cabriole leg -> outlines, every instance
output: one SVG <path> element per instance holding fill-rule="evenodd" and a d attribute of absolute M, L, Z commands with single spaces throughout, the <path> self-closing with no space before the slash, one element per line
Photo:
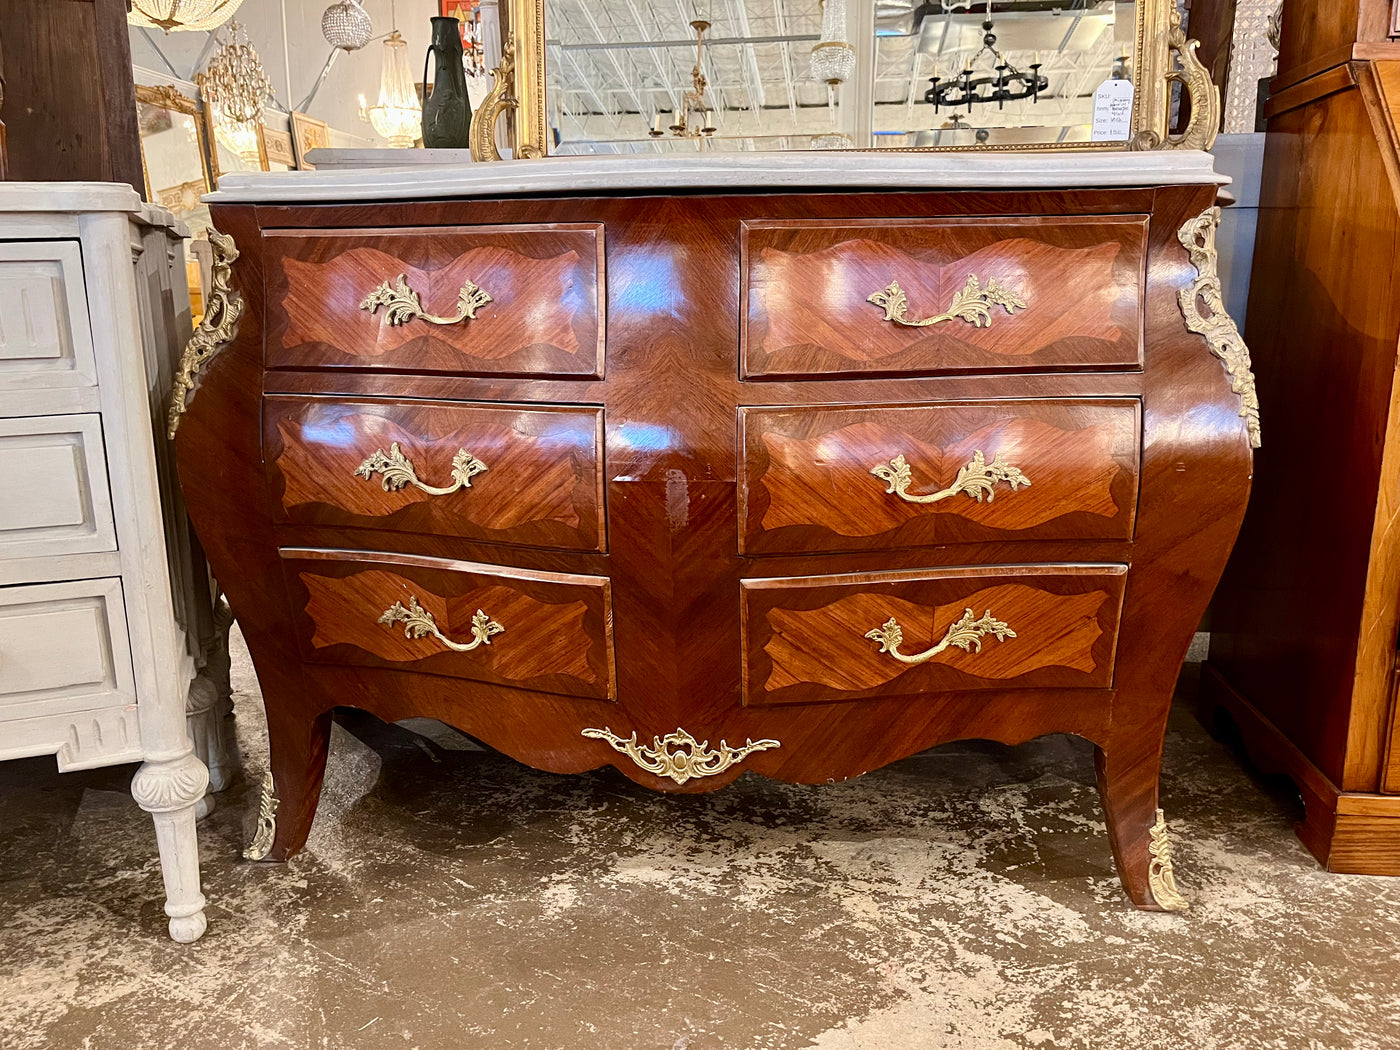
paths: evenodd
<path fill-rule="evenodd" d="M 1157 808 L 1158 777 L 1160 765 L 1160 751 L 1149 757 L 1144 755 L 1131 762 L 1098 748 L 1096 752 L 1097 781 L 1115 862 L 1122 884 L 1135 905 L 1145 910 L 1182 911 L 1188 906 L 1176 887 L 1170 844 L 1161 810 Z"/>
<path fill-rule="evenodd" d="M 301 850 L 307 840 L 318 802 L 326 765 L 331 723 L 331 711 L 309 718 L 303 712 L 286 712 L 269 704 L 268 718 L 272 786 L 265 785 L 260 807 L 258 830 L 244 856 L 253 860 L 285 861 Z"/>

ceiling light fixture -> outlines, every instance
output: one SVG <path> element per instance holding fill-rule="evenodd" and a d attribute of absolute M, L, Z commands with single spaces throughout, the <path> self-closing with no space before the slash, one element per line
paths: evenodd
<path fill-rule="evenodd" d="M 397 29 L 396 18 L 396 5 L 391 4 L 392 32 L 385 40 L 381 72 L 381 82 L 378 104 L 366 110 L 361 95 L 361 117 L 370 121 L 377 133 L 387 140 L 392 148 L 412 148 L 422 134 L 422 106 L 407 59 L 406 42 Z"/>
<path fill-rule="evenodd" d="M 716 131 L 713 110 L 706 108 L 705 92 L 707 87 L 707 80 L 702 71 L 703 55 L 703 32 L 710 28 L 710 22 L 698 18 L 689 24 L 696 32 L 697 40 L 696 61 L 692 71 L 692 89 L 686 92 L 681 105 L 674 113 L 675 120 L 668 128 L 664 126 L 666 111 L 659 108 L 654 115 L 653 126 L 649 133 L 651 138 L 662 138 L 668 129 L 673 136 L 687 138 L 712 137 Z M 692 126 L 691 117 L 692 110 L 700 114 L 700 120 Z"/>
<path fill-rule="evenodd" d="M 832 87 L 845 82 L 855 73 L 856 55 L 854 47 L 846 40 L 846 0 L 822 0 L 822 19 L 821 40 L 811 48 L 810 68 L 813 78 Z"/>
<path fill-rule="evenodd" d="M 946 79 L 935 76 L 931 78 L 932 87 L 924 94 L 925 101 L 934 105 L 936 113 L 943 106 L 955 107 L 965 105 L 970 114 L 975 104 L 997 103 L 1000 110 L 1006 102 L 1029 98 L 1036 103 L 1040 92 L 1048 89 L 1048 78 L 1040 73 L 1041 63 L 1037 60 L 1031 64 L 1029 73 L 1024 73 L 1010 63 L 995 46 L 997 38 L 993 31 L 993 22 L 989 18 L 983 22 L 983 46 L 966 63 L 962 72 Z M 994 61 L 994 75 L 974 76 L 973 65 L 986 54 Z"/>
<path fill-rule="evenodd" d="M 334 47 L 347 52 L 358 50 L 367 44 L 374 30 L 370 16 L 361 5 L 360 0 L 338 0 L 325 9 L 322 16 L 321 25 L 323 36 Z"/>
<path fill-rule="evenodd" d="M 133 25 L 161 29 L 168 33 L 175 31 L 203 31 L 215 29 L 227 22 L 235 13 L 243 0 L 133 0 L 128 11 L 128 22 Z"/>

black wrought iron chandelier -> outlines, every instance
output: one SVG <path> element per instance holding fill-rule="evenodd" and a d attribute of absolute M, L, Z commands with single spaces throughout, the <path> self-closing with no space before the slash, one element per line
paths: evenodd
<path fill-rule="evenodd" d="M 1031 64 L 1028 72 L 1023 72 L 1009 62 L 995 46 L 997 38 L 993 31 L 993 22 L 989 18 L 983 22 L 983 47 L 969 59 L 963 71 L 949 78 L 931 77 L 932 87 L 925 93 L 924 100 L 934 105 L 936 113 L 945 105 L 953 109 L 964 105 L 970 114 L 975 105 L 996 103 L 1000 110 L 1007 102 L 1030 98 L 1033 103 L 1038 102 L 1039 93 L 1048 89 L 1048 77 L 1040 73 L 1041 63 L 1037 61 Z M 973 67 L 984 56 L 990 56 L 994 63 L 992 73 L 978 75 Z"/>

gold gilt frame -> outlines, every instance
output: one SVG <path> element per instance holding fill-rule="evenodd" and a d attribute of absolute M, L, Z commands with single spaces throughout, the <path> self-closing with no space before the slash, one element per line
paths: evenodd
<path fill-rule="evenodd" d="M 173 85 L 159 85 L 155 86 L 135 84 L 135 96 L 138 102 L 182 113 L 195 118 L 194 123 L 202 173 L 206 192 L 211 192 L 216 186 L 216 175 L 211 163 L 212 140 L 203 116 L 204 108 L 199 101 L 183 94 Z M 142 152 L 143 176 L 146 183 L 147 199 L 151 199 L 153 191 L 146 166 L 145 149 L 143 143 Z"/>
<path fill-rule="evenodd" d="M 1175 0 L 1138 0 L 1138 22 L 1134 55 L 1135 93 L 1131 138 L 1126 142 L 1064 143 L 930 147 L 904 147 L 897 151 L 988 151 L 1209 149 L 1220 127 L 1220 96 L 1207 71 L 1195 56 L 1196 42 L 1188 39 L 1182 29 Z M 530 159 L 548 156 L 551 138 L 546 116 L 545 77 L 545 0 L 504 0 L 505 49 L 513 58 L 513 70 L 504 62 L 490 105 L 480 107 L 473 121 L 473 151 L 476 160 L 499 159 L 486 144 L 494 141 L 495 123 L 503 113 L 514 111 L 512 141 L 516 158 Z M 1174 136 L 1168 131 L 1174 82 L 1182 84 L 1183 94 L 1190 98 L 1191 116 L 1183 133 Z"/>

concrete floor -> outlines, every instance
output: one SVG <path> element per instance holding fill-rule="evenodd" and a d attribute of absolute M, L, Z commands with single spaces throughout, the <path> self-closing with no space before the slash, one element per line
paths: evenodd
<path fill-rule="evenodd" d="M 423 1048 L 559 1048 L 563 1050 L 761 1050 L 1274 1048 L 1307 1050 L 1400 1048 L 1400 881 L 1324 874 L 1293 836 L 1288 794 L 1258 782 L 1181 710 L 1167 739 L 1162 798 L 1178 840 L 1177 875 L 1194 906 L 1186 915 L 1139 914 L 1126 903 L 1115 878 L 1093 784 L 1091 748 L 1061 736 L 1014 748 L 966 743 L 937 749 L 841 786 L 797 787 L 746 777 L 718 794 L 672 798 L 649 793 L 610 770 L 572 778 L 540 773 L 479 749 L 434 722 L 392 727 L 353 713 L 335 730 L 326 792 L 308 850 L 285 867 L 242 862 L 266 752 L 255 682 L 244 656 L 235 664 L 240 739 L 250 772 L 200 827 L 210 930 L 196 946 L 167 940 L 151 824 L 127 794 L 132 767 L 59 775 L 49 758 L 0 765 L 0 1047 L 10 1048 Z"/>

